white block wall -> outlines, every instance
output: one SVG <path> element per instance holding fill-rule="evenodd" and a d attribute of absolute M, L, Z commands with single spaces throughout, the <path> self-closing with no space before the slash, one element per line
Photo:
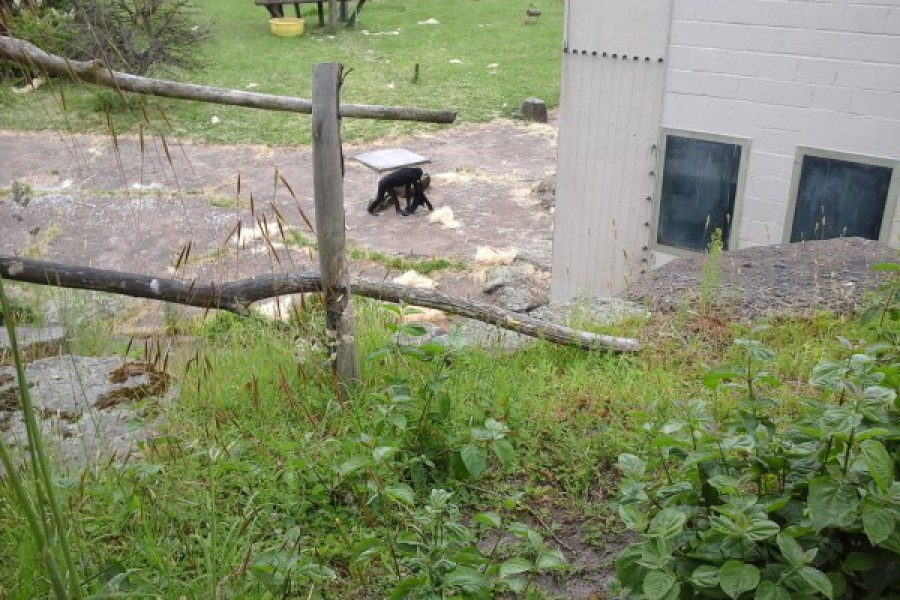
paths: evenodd
<path fill-rule="evenodd" d="M 668 63 L 661 125 L 672 128 L 751 138 L 750 155 L 744 192 L 742 217 L 732 248 L 781 243 L 791 224 L 785 223 L 797 145 L 900 160 L 900 0 L 673 0 Z M 900 239 L 900 208 L 895 212 L 890 242 L 897 246 Z M 658 265 L 669 257 L 658 254 Z"/>

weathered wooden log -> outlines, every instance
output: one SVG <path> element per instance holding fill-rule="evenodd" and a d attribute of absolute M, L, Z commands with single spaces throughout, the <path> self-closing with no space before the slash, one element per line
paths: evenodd
<path fill-rule="evenodd" d="M 246 316 L 252 303 L 281 295 L 321 291 L 321 278 L 315 273 L 288 275 L 265 275 L 219 285 L 179 281 L 136 274 L 0 255 L 0 277 L 10 280 L 69 288 L 106 292 L 203 308 L 226 310 Z M 388 302 L 409 304 L 438 309 L 452 314 L 471 318 L 503 328 L 559 344 L 579 347 L 585 349 L 621 352 L 637 352 L 641 345 L 634 339 L 584 332 L 501 309 L 489 304 L 460 299 L 438 292 L 407 287 L 389 283 L 352 278 L 350 283 L 353 294 Z"/>
<path fill-rule="evenodd" d="M 26 41 L 12 37 L 0 36 L 0 58 L 7 59 L 29 67 L 34 71 L 124 91 L 156 96 L 271 110 L 311 114 L 313 105 L 310 100 L 292 97 L 264 94 L 142 77 L 115 71 L 97 61 L 76 61 L 48 53 Z M 347 117 L 386 120 L 397 120 L 442 123 L 452 123 L 457 116 L 454 111 L 358 104 L 342 104 L 340 108 L 340 116 Z"/>

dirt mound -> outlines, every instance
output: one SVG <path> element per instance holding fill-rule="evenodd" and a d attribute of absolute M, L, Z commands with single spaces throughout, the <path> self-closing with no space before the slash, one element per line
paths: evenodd
<path fill-rule="evenodd" d="M 718 269 L 707 255 L 678 259 L 650 273 L 630 286 L 624 296 L 658 311 L 672 311 L 682 306 L 697 307 L 701 301 L 701 289 L 715 303 L 730 310 L 738 319 L 747 321 L 766 316 L 811 314 L 825 309 L 844 313 L 858 310 L 865 301 L 865 292 L 875 290 L 884 277 L 883 273 L 870 270 L 873 264 L 898 260 L 898 252 L 884 244 L 859 238 L 842 238 L 830 240 L 750 248 L 725 252 L 720 255 Z"/>

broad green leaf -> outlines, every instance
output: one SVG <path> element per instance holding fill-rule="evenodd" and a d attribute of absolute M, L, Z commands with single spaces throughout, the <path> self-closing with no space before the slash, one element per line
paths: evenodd
<path fill-rule="evenodd" d="M 423 325 L 416 323 L 405 323 L 399 327 L 400 331 L 406 334 L 414 337 L 418 337 L 423 336 L 427 334 L 427 329 Z"/>
<path fill-rule="evenodd" d="M 642 554 L 641 550 L 634 546 L 627 548 L 615 558 L 615 570 L 618 581 L 624 588 L 636 591 L 639 590 L 648 571 L 647 569 L 639 564 Z"/>
<path fill-rule="evenodd" d="M 771 520 L 757 519 L 751 521 L 746 533 L 746 537 L 753 541 L 758 541 L 767 539 L 779 533 L 780 529 L 779 525 Z"/>
<path fill-rule="evenodd" d="M 776 535 L 777 544 L 782 555 L 790 566 L 795 567 L 803 564 L 804 554 L 803 550 L 799 543 L 793 538 L 783 534 Z"/>
<path fill-rule="evenodd" d="M 460 449 L 460 457 L 468 473 L 473 477 L 478 477 L 486 470 L 487 464 L 487 456 L 483 447 L 471 444 L 467 444 Z"/>
<path fill-rule="evenodd" d="M 424 577 L 408 577 L 400 581 L 391 593 L 390 600 L 404 600 L 411 597 L 416 598 L 422 597 L 418 595 L 412 595 L 412 593 L 418 590 L 428 590 L 428 583 Z"/>
<path fill-rule="evenodd" d="M 491 528 L 499 528 L 502 524 L 502 518 L 497 512 L 483 512 L 475 515 L 472 519 L 476 522 Z"/>
<path fill-rule="evenodd" d="M 639 563 L 648 568 L 655 570 L 662 570 L 667 568 L 673 559 L 672 553 L 674 548 L 667 538 L 657 537 L 652 537 L 646 539 L 640 548 L 641 552 Z"/>
<path fill-rule="evenodd" d="M 666 597 L 677 582 L 675 575 L 670 573 L 659 571 L 653 571 L 647 574 L 644 580 L 642 588 L 648 600 L 661 600 Z"/>
<path fill-rule="evenodd" d="M 515 464 L 517 459 L 517 454 L 513 446 L 509 440 L 503 439 L 496 439 L 491 444 L 491 448 L 503 468 L 507 468 Z"/>
<path fill-rule="evenodd" d="M 641 476 L 645 473 L 646 467 L 646 462 L 640 458 L 633 454 L 623 453 L 618 456 L 618 460 L 615 466 L 626 476 Z"/>
<path fill-rule="evenodd" d="M 718 568 L 708 565 L 702 565 L 694 570 L 689 581 L 693 585 L 702 588 L 708 588 L 717 587 L 719 584 Z"/>
<path fill-rule="evenodd" d="M 514 577 L 505 581 L 511 592 L 515 594 L 520 594 L 525 591 L 526 588 L 530 582 L 527 578 Z"/>
<path fill-rule="evenodd" d="M 880 440 L 868 439 L 859 444 L 859 450 L 865 461 L 869 474 L 881 491 L 887 491 L 893 479 L 894 461 Z"/>
<path fill-rule="evenodd" d="M 479 551 L 476 547 L 470 546 L 464 546 L 452 554 L 450 558 L 453 562 L 459 565 L 476 566 L 491 565 L 491 560 Z M 486 572 L 487 567 L 481 569 Z M 465 536 L 459 539 L 465 539 Z M 495 568 L 492 572 L 496 572 Z"/>
<path fill-rule="evenodd" d="M 426 579 L 422 577 L 408 577 L 400 581 L 389 597 L 390 600 L 404 600 L 409 597 L 412 592 L 421 588 L 424 588 L 428 585 Z"/>
<path fill-rule="evenodd" d="M 817 592 L 824 595 L 828 598 L 833 598 L 833 590 L 832 583 L 824 573 L 812 567 L 806 566 L 798 570 L 798 575 Z"/>
<path fill-rule="evenodd" d="M 849 485 L 843 485 L 827 476 L 822 476 L 815 479 L 810 483 L 808 493 L 808 503 L 809 517 L 814 530 L 819 531 L 829 526 L 842 527 L 852 526 L 859 503 L 859 499 L 856 489 Z"/>
<path fill-rule="evenodd" d="M 882 386 L 868 386 L 864 392 L 864 399 L 868 402 L 879 404 L 890 405 L 897 396 L 896 392 L 892 389 Z"/>
<path fill-rule="evenodd" d="M 466 594 L 479 594 L 483 593 L 489 589 L 490 585 L 489 581 L 486 576 L 477 570 L 467 567 L 458 567 L 445 575 L 444 580 L 445 586 L 457 590 Z"/>
<path fill-rule="evenodd" d="M 861 442 L 873 438 L 884 438 L 889 436 L 890 432 L 889 430 L 881 427 L 873 427 L 857 433 L 855 437 L 857 442 Z"/>
<path fill-rule="evenodd" d="M 511 534 L 523 539 L 527 540 L 534 545 L 538 545 L 543 543 L 543 536 L 527 524 L 520 522 L 516 522 L 509 525 L 507 531 Z"/>
<path fill-rule="evenodd" d="M 730 597 L 734 599 L 738 598 L 744 592 L 755 589 L 759 583 L 760 579 L 760 573 L 757 567 L 735 560 L 731 560 L 722 565 L 719 571 L 719 580 L 722 590 Z"/>
<path fill-rule="evenodd" d="M 660 430 L 662 434 L 667 435 L 674 433 L 679 431 L 685 427 L 686 423 L 682 421 L 672 421 L 663 425 Z"/>
<path fill-rule="evenodd" d="M 383 461 L 389 458 L 398 452 L 398 448 L 390 446 L 380 446 L 372 449 L 372 455 L 375 460 L 379 462 Z"/>
<path fill-rule="evenodd" d="M 337 472 L 341 477 L 345 477 L 350 474 L 361 469 L 369 464 L 369 460 L 368 457 L 362 456 L 354 456 L 349 459 L 337 467 Z"/>
<path fill-rule="evenodd" d="M 492 418 L 487 418 L 484 423 L 486 430 L 492 433 L 492 439 L 500 439 L 509 433 L 509 428 L 504 423 Z"/>
<path fill-rule="evenodd" d="M 752 437 L 745 434 L 733 436 L 724 439 L 721 443 L 722 449 L 729 451 L 737 451 L 752 452 L 755 447 L 755 443 Z"/>
<path fill-rule="evenodd" d="M 765 362 L 771 362 L 775 357 L 775 353 L 770 349 L 766 347 L 760 342 L 756 340 L 746 339 L 739 338 L 735 340 L 735 345 L 744 348 L 748 355 L 750 357 L 754 360 Z"/>
<path fill-rule="evenodd" d="M 430 343 L 421 344 L 419 347 L 421 350 L 431 355 L 438 355 L 442 354 L 448 350 L 447 347 L 442 344 L 435 342 L 428 342 Z"/>
<path fill-rule="evenodd" d="M 647 525 L 647 511 L 643 509 L 637 504 L 620 504 L 618 510 L 620 517 L 628 529 L 639 532 L 643 532 Z"/>
<path fill-rule="evenodd" d="M 760 582 L 758 588 L 756 589 L 755 600 L 791 600 L 791 596 L 788 591 L 772 582 L 764 580 Z"/>
<path fill-rule="evenodd" d="M 655 537 L 670 538 L 679 534 L 683 529 L 686 519 L 686 515 L 677 509 L 667 508 L 656 514 L 651 521 L 647 534 L 650 537 Z"/>
<path fill-rule="evenodd" d="M 722 381 L 737 379 L 741 377 L 741 374 L 734 369 L 729 367 L 720 367 L 708 372 L 702 379 L 702 384 L 707 387 L 712 388 L 718 387 Z"/>
<path fill-rule="evenodd" d="M 413 506 L 415 503 L 415 496 L 411 487 L 405 484 L 394 484 L 383 488 L 382 493 L 384 496 L 395 502 L 409 506 Z"/>
<path fill-rule="evenodd" d="M 398 348 L 399 353 L 405 356 L 411 357 L 419 360 L 424 361 L 428 359 L 429 355 L 416 346 L 403 345 Z"/>
<path fill-rule="evenodd" d="M 352 563 L 365 563 L 377 556 L 386 548 L 382 541 L 376 538 L 367 538 L 355 544 L 352 549 Z"/>
<path fill-rule="evenodd" d="M 513 575 L 530 572 L 532 568 L 532 565 L 530 561 L 524 558 L 519 557 L 517 558 L 511 558 L 505 561 L 500 565 L 499 578 L 504 579 Z"/>
<path fill-rule="evenodd" d="M 864 530 L 872 545 L 878 545 L 888 539 L 894 530 L 896 518 L 890 509 L 882 506 L 873 505 L 866 502 L 863 505 L 862 517 Z"/>
<path fill-rule="evenodd" d="M 815 366 L 809 381 L 810 385 L 818 389 L 833 391 L 837 391 L 842 388 L 844 379 L 847 372 L 846 363 L 825 359 Z"/>
<path fill-rule="evenodd" d="M 493 433 L 487 429 L 478 427 L 471 429 L 471 436 L 475 441 L 486 442 L 494 439 Z"/>
<path fill-rule="evenodd" d="M 540 553 L 535 564 L 536 568 L 540 571 L 547 571 L 558 570 L 564 567 L 568 564 L 563 554 L 558 550 L 554 549 Z"/>

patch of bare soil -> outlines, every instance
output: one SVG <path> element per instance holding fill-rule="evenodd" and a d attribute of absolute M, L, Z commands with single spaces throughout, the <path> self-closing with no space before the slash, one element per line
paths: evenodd
<path fill-rule="evenodd" d="M 875 290 L 884 278 L 884 274 L 870 269 L 875 263 L 898 261 L 898 252 L 884 244 L 859 238 L 840 238 L 829 240 L 742 249 L 721 253 L 718 268 L 709 264 L 710 258 L 705 256 L 677 259 L 650 273 L 630 286 L 625 295 L 628 299 L 643 303 L 652 310 L 668 312 L 684 307 L 697 309 L 701 301 L 701 289 L 705 287 L 716 304 L 734 318 L 745 322 L 769 316 L 803 316 L 826 310 L 844 313 L 856 312 L 864 305 L 866 293 Z"/>

